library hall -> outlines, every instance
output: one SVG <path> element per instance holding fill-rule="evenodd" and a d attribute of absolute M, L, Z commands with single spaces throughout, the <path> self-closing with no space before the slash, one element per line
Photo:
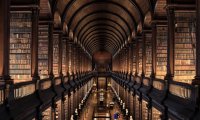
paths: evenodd
<path fill-rule="evenodd" d="M 200 0 L 0 0 L 0 120 L 200 120 Z"/>

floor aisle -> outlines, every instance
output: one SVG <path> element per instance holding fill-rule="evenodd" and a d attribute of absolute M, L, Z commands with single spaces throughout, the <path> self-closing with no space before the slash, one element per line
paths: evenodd
<path fill-rule="evenodd" d="M 92 120 L 94 109 L 97 105 L 97 92 L 93 92 L 90 96 L 86 104 L 86 106 L 80 116 L 80 120 Z M 119 112 L 121 117 L 120 116 L 119 120 L 123 120 L 122 115 L 122 114 L 118 105 L 116 104 L 118 103 L 115 103 L 113 109 L 110 109 L 111 117 L 112 115 L 112 120 L 114 120 L 113 116 L 116 111 L 117 111 Z M 107 99 L 105 100 L 107 104 L 111 102 L 113 97 L 113 93 L 109 90 L 107 93 Z"/>

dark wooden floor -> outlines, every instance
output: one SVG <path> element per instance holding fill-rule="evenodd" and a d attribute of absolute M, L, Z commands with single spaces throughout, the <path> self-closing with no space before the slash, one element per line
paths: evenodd
<path fill-rule="evenodd" d="M 122 114 L 118 105 L 116 104 L 118 103 L 114 103 L 114 107 L 112 108 L 109 107 L 109 103 L 112 102 L 113 95 L 114 95 L 111 90 L 109 90 L 104 92 L 105 96 L 104 104 L 103 105 L 102 104 L 100 105 L 99 101 L 98 100 L 98 96 L 99 92 L 95 91 L 93 91 L 92 95 L 90 97 L 87 102 L 87 104 L 82 113 L 80 116 L 80 120 L 93 120 L 93 114 L 94 115 L 105 116 L 109 117 L 110 115 L 111 117 L 111 120 L 113 120 L 114 119 L 113 116 L 115 112 L 119 112 L 121 117 L 120 118 L 119 120 L 123 120 L 122 115 Z M 110 119 L 102 118 L 97 118 L 99 119 L 94 119 L 95 120 L 110 120 Z M 101 107 L 102 107 L 102 108 L 101 110 Z M 98 109 L 99 107 L 100 109 Z M 105 106 L 103 107 L 102 106 Z"/>

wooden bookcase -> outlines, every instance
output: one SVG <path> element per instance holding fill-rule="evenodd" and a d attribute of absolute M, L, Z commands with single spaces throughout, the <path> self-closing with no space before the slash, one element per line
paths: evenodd
<path fill-rule="evenodd" d="M 49 26 L 47 25 L 39 25 L 38 32 L 39 30 L 38 37 L 38 72 L 41 79 L 46 78 L 48 78 L 48 60 L 49 56 L 48 58 L 49 42 L 49 34 L 48 29 L 49 31 Z"/>
<path fill-rule="evenodd" d="M 58 69 L 59 65 L 58 66 L 59 62 L 59 34 L 55 33 L 53 35 L 53 73 L 55 77 L 58 77 L 59 75 L 59 67 Z"/>
<path fill-rule="evenodd" d="M 31 49 L 32 31 L 32 11 L 11 11 L 10 14 L 10 51 L 9 58 L 10 56 L 9 65 L 9 70 L 11 78 L 14 79 L 15 82 L 30 81 L 32 79 L 31 76 Z"/>
<path fill-rule="evenodd" d="M 141 76 L 142 72 L 142 67 L 143 57 L 143 53 L 142 55 L 143 51 L 143 47 L 142 42 L 139 42 L 138 46 L 139 44 L 139 56 L 138 60 L 139 62 L 139 66 L 138 75 Z"/>
<path fill-rule="evenodd" d="M 168 31 L 167 26 L 157 26 L 157 30 L 156 43 L 156 78 L 163 79 L 164 79 L 165 76 L 167 72 L 167 29 Z"/>
<path fill-rule="evenodd" d="M 66 59 L 67 46 L 67 42 L 66 38 L 63 38 L 62 43 L 62 73 L 65 77 L 67 74 L 66 68 L 67 66 L 66 61 L 67 57 Z"/>
<path fill-rule="evenodd" d="M 195 28 L 195 12 L 175 12 L 175 23 L 176 21 L 175 28 L 175 37 L 174 56 L 174 60 L 175 64 L 174 69 L 174 80 L 179 82 L 190 83 L 191 83 L 195 76 L 196 68 L 195 69 L 196 63 L 195 64 L 196 58 L 196 47 Z"/>
<path fill-rule="evenodd" d="M 146 42 L 145 40 L 146 44 L 145 43 L 146 51 L 146 72 L 145 70 L 146 74 L 145 72 L 145 77 L 150 77 L 152 69 L 152 40 L 151 39 L 152 35 L 150 34 L 146 34 Z"/>

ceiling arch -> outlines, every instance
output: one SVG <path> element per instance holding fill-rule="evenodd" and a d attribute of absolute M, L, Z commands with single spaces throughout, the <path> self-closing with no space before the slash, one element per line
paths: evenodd
<path fill-rule="evenodd" d="M 52 11 L 58 10 L 61 16 L 62 23 L 66 26 L 68 30 L 62 29 L 66 32 L 73 34 L 72 40 L 76 41 L 78 43 L 85 49 L 90 51 L 90 54 L 92 54 L 98 50 L 103 50 L 111 52 L 113 55 L 121 48 L 126 44 L 128 40 L 132 39 L 136 36 L 135 33 L 141 33 L 144 26 L 150 27 L 150 21 L 153 19 L 151 18 L 154 8 L 156 2 L 152 2 L 152 0 L 48 0 L 55 4 L 51 6 L 55 7 Z M 151 4 L 154 3 L 154 6 Z"/>
<path fill-rule="evenodd" d="M 106 29 L 114 31 L 112 32 L 116 34 L 116 36 L 117 36 L 122 40 L 127 39 L 123 36 L 123 35 L 118 29 L 111 25 L 103 24 L 97 24 L 96 26 L 96 24 L 92 26 L 85 30 L 83 34 L 79 34 L 81 35 L 76 37 L 80 38 L 78 37 L 83 38 L 84 35 L 88 35 L 86 34 L 89 33 L 93 31 L 101 29 Z M 120 41 L 122 42 L 124 41 Z"/>
<path fill-rule="evenodd" d="M 88 41 L 85 40 L 83 41 L 83 45 L 85 42 L 89 41 L 89 40 L 93 35 L 98 34 L 108 34 L 112 36 L 113 40 L 115 40 L 116 44 L 119 43 L 117 44 L 122 44 L 120 42 L 120 38 L 117 36 L 116 36 L 115 32 L 114 34 L 112 30 L 105 29 L 101 29 L 97 31 L 92 31 L 86 35 L 83 39 L 88 39 L 86 40 Z"/>
<path fill-rule="evenodd" d="M 90 36 L 90 41 L 89 41 L 86 43 L 84 44 L 86 45 L 90 43 L 96 42 L 101 43 L 102 43 L 106 41 L 101 41 L 106 39 L 105 38 L 108 40 L 106 42 L 108 42 L 109 40 L 109 43 L 112 43 L 113 47 L 118 47 L 119 45 L 115 43 L 113 37 L 109 34 L 96 34 L 94 35 L 91 37 Z M 93 39 L 98 39 L 96 38 L 102 39 L 98 41 L 93 41 Z M 104 47 L 106 47 L 105 45 Z M 104 44 L 105 44 L 106 43 L 104 43 Z M 100 49 L 100 48 L 99 47 L 99 49 Z"/>
<path fill-rule="evenodd" d="M 120 26 L 121 26 L 122 30 L 123 28 L 125 32 L 126 31 L 127 34 L 130 34 L 131 30 L 131 29 L 127 21 L 125 21 L 125 19 L 120 16 L 117 16 L 119 15 L 112 12 L 100 11 L 98 12 L 94 12 L 91 14 L 89 14 L 85 16 L 76 23 L 75 22 L 76 26 L 75 25 L 74 29 L 75 34 L 80 29 L 89 23 L 94 21 L 103 20 L 101 21 L 108 20 L 114 22 Z"/>
<path fill-rule="evenodd" d="M 100 24 L 102 24 L 115 27 L 119 32 L 120 30 L 121 35 L 125 38 L 128 38 L 128 33 L 127 33 L 128 31 L 123 28 L 123 26 L 112 20 L 105 18 L 97 19 L 99 18 L 95 19 L 91 21 L 89 21 L 78 28 L 75 33 L 77 33 L 74 35 L 79 36 L 81 36 L 79 35 L 85 32 L 84 30 L 87 30 L 87 28 L 97 25 L 98 26 Z"/>

